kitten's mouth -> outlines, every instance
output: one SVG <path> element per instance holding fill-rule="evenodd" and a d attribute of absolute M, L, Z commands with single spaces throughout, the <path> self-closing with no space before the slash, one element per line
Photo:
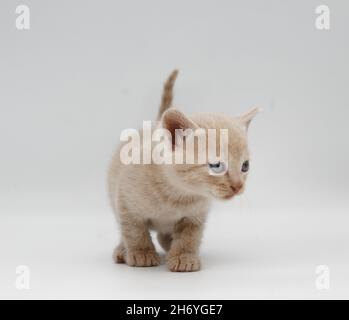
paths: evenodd
<path fill-rule="evenodd" d="M 226 189 L 226 192 L 218 192 L 212 193 L 212 194 L 216 199 L 229 200 L 235 197 L 236 196 L 241 195 L 243 192 L 243 190 L 239 190 L 238 192 L 231 191 L 228 193 Z"/>
<path fill-rule="evenodd" d="M 227 193 L 215 194 L 215 198 L 221 199 L 224 200 L 229 200 L 233 198 L 233 197 L 237 195 L 237 193 L 233 192 L 229 193 Z"/>
<path fill-rule="evenodd" d="M 236 194 L 234 193 L 231 194 L 223 196 L 223 199 L 228 200 L 233 198 Z"/>
<path fill-rule="evenodd" d="M 225 200 L 229 200 L 235 197 L 236 196 L 238 196 L 242 194 L 243 192 L 243 190 L 239 190 L 238 192 L 233 192 L 229 194 L 227 194 L 221 197 L 221 198 Z"/>

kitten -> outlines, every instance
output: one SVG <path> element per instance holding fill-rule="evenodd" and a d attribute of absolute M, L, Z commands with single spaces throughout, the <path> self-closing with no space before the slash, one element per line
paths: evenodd
<path fill-rule="evenodd" d="M 161 104 L 157 118 L 156 128 L 167 128 L 175 138 L 176 129 L 228 129 L 228 163 L 219 162 L 200 164 L 123 164 L 120 159 L 121 145 L 114 155 L 109 170 L 108 181 L 111 204 L 114 210 L 121 228 L 121 241 L 114 251 L 113 257 L 116 263 L 126 263 L 130 266 L 147 267 L 160 265 L 160 260 L 150 236 L 149 230 L 156 230 L 159 243 L 167 253 L 166 262 L 170 271 L 185 272 L 196 271 L 200 269 L 200 260 L 198 254 L 199 247 L 210 202 L 212 198 L 229 199 L 243 192 L 249 166 L 249 154 L 247 146 L 247 129 L 251 120 L 259 110 L 256 108 L 240 117 L 232 117 L 215 114 L 196 114 L 189 117 L 178 110 L 172 107 L 173 93 L 173 86 L 178 73 L 176 69 L 165 83 Z M 227 169 L 225 173 L 218 175 L 212 174 L 209 170 L 220 171 L 224 165 Z M 172 144 L 173 150 L 178 147 L 174 138 Z M 199 150 L 196 146 L 193 152 L 198 155 Z"/>

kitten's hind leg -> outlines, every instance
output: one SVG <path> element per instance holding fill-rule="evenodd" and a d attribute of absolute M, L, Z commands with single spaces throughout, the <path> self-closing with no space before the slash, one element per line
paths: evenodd
<path fill-rule="evenodd" d="M 147 222 L 141 220 L 130 215 L 126 213 L 121 216 L 120 220 L 122 233 L 122 237 L 125 248 L 125 261 L 129 266 L 144 267 L 158 266 L 160 263 L 160 259 L 156 251 L 149 232 Z"/>
<path fill-rule="evenodd" d="M 124 245 L 122 241 L 114 250 L 113 255 L 113 259 L 115 263 L 121 264 L 126 262 L 126 250 Z"/>
<path fill-rule="evenodd" d="M 172 237 L 170 234 L 164 233 L 159 232 L 157 236 L 158 241 L 163 249 L 167 252 L 169 251 L 172 243 L 173 238 Z"/>

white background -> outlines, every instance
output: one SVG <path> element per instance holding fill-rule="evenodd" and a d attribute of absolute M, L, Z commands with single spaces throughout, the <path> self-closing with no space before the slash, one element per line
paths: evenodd
<path fill-rule="evenodd" d="M 348 141 L 348 66 L 349 46 L 347 41 L 349 6 L 345 1 L 325 1 L 331 10 L 331 29 L 323 32 L 315 28 L 317 1 L 241 1 L 67 1 L 25 1 L 31 10 L 31 29 L 23 32 L 15 28 L 15 1 L 3 0 L 0 5 L 0 153 L 0 298 L 155 298 L 349 298 Z M 209 218 L 202 247 L 203 270 L 197 273 L 177 274 L 168 272 L 165 266 L 138 269 L 112 263 L 111 255 L 118 238 L 118 229 L 108 203 L 106 187 L 106 169 L 122 129 L 140 126 L 142 121 L 155 119 L 163 82 L 173 68 L 181 69 L 175 90 L 175 105 L 186 113 L 209 111 L 238 115 L 253 106 L 261 106 L 265 110 L 253 122 L 250 129 L 251 171 L 245 195 L 230 202 L 215 203 Z M 315 269 L 319 264 L 330 267 L 330 290 L 317 290 Z M 15 285 L 17 265 L 30 267 L 30 290 L 17 290 Z"/>

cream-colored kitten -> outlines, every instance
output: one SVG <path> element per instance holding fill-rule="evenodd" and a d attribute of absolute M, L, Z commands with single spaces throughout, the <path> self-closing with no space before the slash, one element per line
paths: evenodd
<path fill-rule="evenodd" d="M 189 117 L 176 109 L 172 108 L 173 87 L 178 71 L 174 71 L 165 83 L 160 110 L 158 115 L 156 128 L 161 127 L 168 129 L 175 138 L 175 129 L 227 129 L 229 134 L 228 147 L 229 158 L 228 163 L 219 162 L 200 164 L 123 164 L 120 160 L 120 146 L 113 157 L 110 167 L 108 180 L 111 203 L 121 227 L 121 241 L 114 251 L 114 260 L 118 263 L 126 263 L 131 266 L 145 267 L 160 265 L 160 260 L 150 236 L 149 230 L 156 230 L 158 241 L 167 253 L 166 262 L 169 270 L 182 272 L 187 271 L 196 271 L 200 269 L 200 260 L 198 254 L 199 247 L 208 210 L 212 198 L 228 199 L 243 192 L 249 166 L 249 155 L 247 145 L 247 129 L 251 120 L 259 109 L 255 109 L 240 117 L 233 117 L 216 114 L 196 114 Z M 219 171 L 225 165 L 227 169 L 223 175 L 214 175 L 210 170 Z M 173 150 L 178 147 L 174 138 L 172 142 Z M 194 150 L 195 156 L 200 152 L 196 146 Z"/>

